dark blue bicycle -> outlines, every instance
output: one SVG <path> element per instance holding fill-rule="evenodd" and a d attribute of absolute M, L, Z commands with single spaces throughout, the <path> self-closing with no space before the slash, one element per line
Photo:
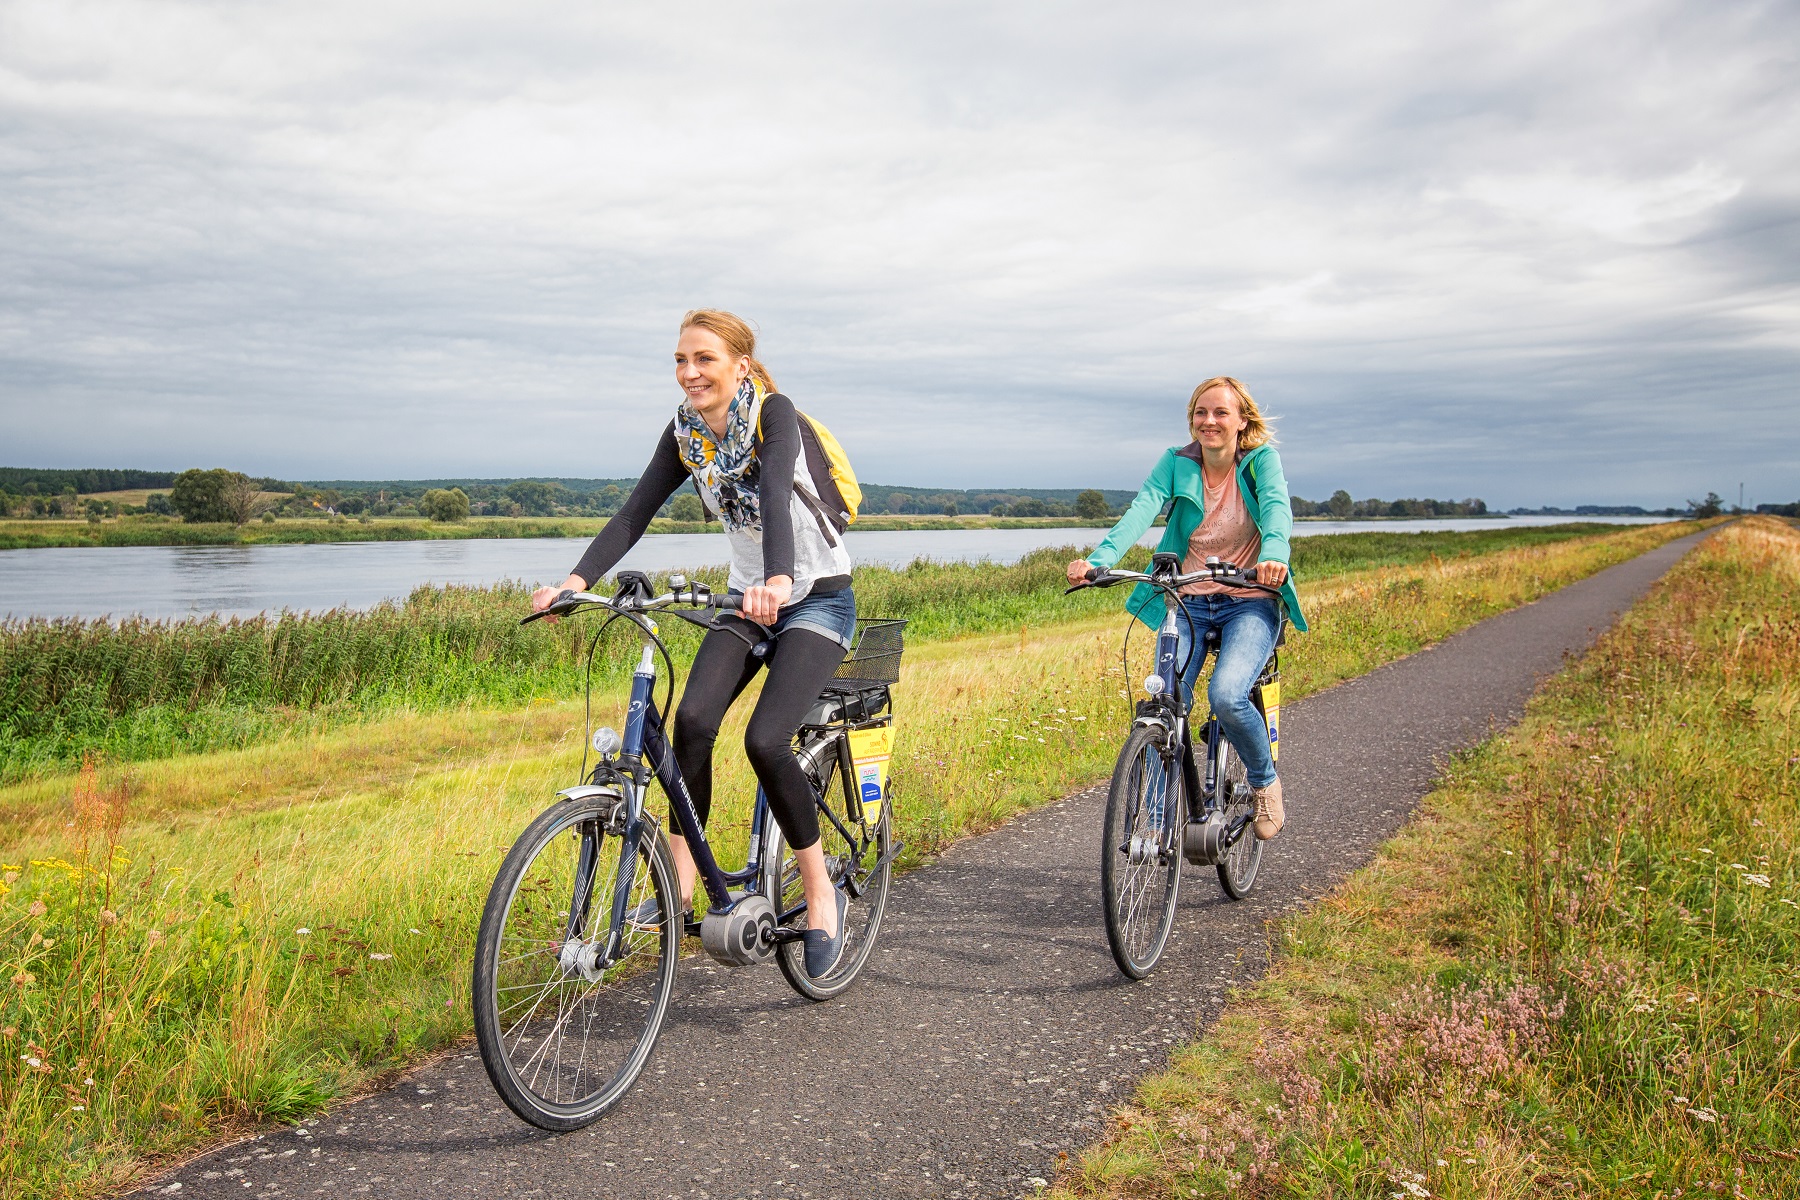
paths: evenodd
<path fill-rule="evenodd" d="M 1279 590 L 1256 581 L 1254 568 L 1241 572 L 1213 557 L 1197 572 L 1182 574 L 1180 555 L 1155 553 L 1149 573 L 1091 569 L 1086 581 L 1068 590 L 1146 582 L 1163 592 L 1167 609 L 1156 636 L 1154 669 L 1143 684 L 1146 697 L 1136 704 L 1131 730 L 1118 758 L 1110 786 L 1101 849 L 1101 883 L 1106 933 L 1116 964 L 1129 978 L 1143 979 L 1155 965 L 1166 947 L 1176 911 L 1182 862 L 1215 867 L 1221 887 L 1232 900 L 1247 897 L 1259 874 L 1263 844 L 1252 835 L 1255 801 L 1242 764 L 1212 712 L 1197 726 L 1190 724 L 1192 698 L 1180 684 L 1190 664 L 1179 657 L 1180 588 L 1202 580 L 1262 591 L 1276 597 L 1279 624 L 1274 647 L 1250 695 L 1276 739 L 1278 735 L 1279 651 L 1285 640 L 1287 617 Z M 1220 639 L 1216 630 L 1189 646 L 1188 656 L 1216 654 Z"/>
<path fill-rule="evenodd" d="M 654 595 L 647 575 L 621 571 L 614 597 L 571 591 L 525 621 L 597 610 L 610 614 L 588 645 L 589 672 L 600 637 L 620 620 L 634 626 L 643 643 L 622 735 L 607 727 L 590 733 L 598 764 L 567 790 L 515 841 L 492 884 L 479 928 L 473 972 L 474 1021 L 482 1059 L 497 1092 L 520 1118 L 542 1128 L 564 1132 L 593 1122 L 621 1099 L 647 1066 L 668 1010 L 683 933 L 698 934 L 708 955 L 731 967 L 775 960 L 792 988 L 811 999 L 825 1000 L 848 989 L 875 948 L 896 855 L 886 776 L 892 736 L 892 697 L 903 647 L 903 621 L 861 620 L 853 649 L 796 734 L 796 754 L 815 791 L 825 858 L 833 883 L 849 898 L 843 954 L 830 974 L 809 978 L 801 949 L 807 909 L 799 873 L 759 786 L 744 868 L 725 872 L 707 840 L 665 734 L 673 699 L 675 669 L 651 614 L 661 611 L 710 629 L 710 619 L 684 609 L 735 609 L 738 599 L 671 575 L 669 593 Z M 710 907 L 698 922 L 664 919 L 681 907 L 667 836 L 645 803 L 652 778 L 662 786 L 685 831 Z M 669 674 L 660 706 L 657 697 L 658 659 Z"/>

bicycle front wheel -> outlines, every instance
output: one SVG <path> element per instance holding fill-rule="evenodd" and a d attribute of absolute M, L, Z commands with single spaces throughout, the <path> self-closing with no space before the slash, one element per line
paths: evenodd
<path fill-rule="evenodd" d="M 849 988 L 872 953 L 879 934 L 892 877 L 893 828 L 889 796 L 883 796 L 878 820 L 859 824 L 850 821 L 835 752 L 828 748 L 822 767 L 806 770 L 817 795 L 822 847 L 831 879 L 850 896 L 845 915 L 846 942 L 838 964 L 818 980 L 807 975 L 802 942 L 790 941 L 777 946 L 777 962 L 788 983 L 801 995 L 817 1002 L 833 998 Z M 771 819 L 765 854 L 765 891 L 779 913 L 789 912 L 806 901 L 798 869 L 779 828 Z"/>
<path fill-rule="evenodd" d="M 1121 971 L 1134 980 L 1145 977 L 1163 954 L 1173 924 L 1180 881 L 1179 837 L 1183 816 L 1178 758 L 1162 750 L 1160 731 L 1139 726 L 1132 733 L 1120 755 L 1109 790 L 1101 851 L 1101 880 L 1106 931 L 1111 951 Z"/>
<path fill-rule="evenodd" d="M 611 821 L 613 801 L 563 801 L 537 817 L 511 848 L 490 890 L 477 938 L 472 993 L 475 1029 L 484 1065 L 497 1092 L 518 1117 L 540 1128 L 561 1132 L 586 1126 L 615 1105 L 638 1078 L 651 1056 L 672 992 L 682 926 L 661 916 L 674 911 L 676 889 L 666 841 L 654 824 L 647 821 L 636 846 L 628 847 Z M 629 873 L 629 908 L 617 940 L 617 960 L 602 966 L 602 957 L 611 941 L 614 887 L 621 871 Z"/>
<path fill-rule="evenodd" d="M 1218 798 L 1228 826 L 1245 821 L 1238 839 L 1217 862 L 1216 868 L 1222 889 L 1233 900 L 1244 899 L 1253 888 L 1259 872 L 1264 843 L 1256 839 L 1252 825 L 1255 803 L 1242 760 L 1225 739 L 1220 738 L 1217 778 Z"/>

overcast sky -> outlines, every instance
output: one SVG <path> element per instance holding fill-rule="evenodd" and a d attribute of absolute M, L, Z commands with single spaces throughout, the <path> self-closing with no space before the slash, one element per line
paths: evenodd
<path fill-rule="evenodd" d="M 1274 415 L 1297 494 L 1483 496 L 1493 503 L 1677 503 L 1710 489 L 1754 502 L 1800 498 L 1800 7 L 1789 3 L 1261 3 L 1253 5 L 891 4 L 154 3 L 0 0 L 0 463 L 45 466 L 232 467 L 291 479 L 637 475 L 678 398 L 669 361 L 683 309 L 716 304 L 754 319 L 777 382 L 840 435 L 865 479 L 922 486 L 1136 486 L 1161 447 L 1185 441 L 1182 406 L 1200 378 L 1237 374 Z"/>

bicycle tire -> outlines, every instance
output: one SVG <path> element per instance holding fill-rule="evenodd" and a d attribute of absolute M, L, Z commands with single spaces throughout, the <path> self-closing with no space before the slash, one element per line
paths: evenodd
<path fill-rule="evenodd" d="M 490 888 L 476 941 L 472 997 L 475 1029 L 483 1063 L 498 1094 L 519 1118 L 542 1129 L 563 1132 L 587 1126 L 615 1106 L 637 1080 L 651 1057 L 672 995 L 681 935 L 680 921 L 630 925 L 625 932 L 626 957 L 593 979 L 562 964 L 569 914 L 581 900 L 575 888 L 588 855 L 589 883 L 582 941 L 604 945 L 611 918 L 613 886 L 623 856 L 623 835 L 607 826 L 616 801 L 564 801 L 537 816 L 510 849 Z M 667 840 L 649 817 L 632 852 L 632 906 L 654 896 L 663 914 L 671 913 L 677 891 Z M 565 1050 L 574 1051 L 574 1062 L 565 1065 Z"/>
<path fill-rule="evenodd" d="M 888 795 L 883 797 L 880 819 L 867 834 L 849 821 L 842 789 L 831 786 L 839 779 L 839 760 L 834 747 L 827 748 L 820 768 L 803 766 L 822 804 L 864 842 L 860 848 L 847 843 L 835 824 L 820 812 L 821 841 L 834 882 L 854 872 L 860 894 L 851 896 L 845 913 L 846 945 L 836 967 L 817 980 L 807 975 L 802 942 L 790 941 L 777 946 L 776 960 L 785 979 L 796 992 L 813 1001 L 830 1000 L 850 988 L 872 953 L 878 939 L 892 878 L 892 813 Z M 771 819 L 765 838 L 764 892 L 781 913 L 805 901 L 797 866 L 788 854 L 784 835 Z"/>
<path fill-rule="evenodd" d="M 1235 901 L 1246 898 L 1254 887 L 1259 873 L 1264 844 L 1255 837 L 1253 827 L 1247 825 L 1238 839 L 1216 864 L 1219 882 L 1226 895 Z M 1247 815 L 1253 820 L 1255 805 L 1242 760 L 1225 739 L 1220 738 L 1216 788 L 1220 805 L 1229 823 Z"/>
<path fill-rule="evenodd" d="M 1180 790 L 1181 768 L 1172 756 L 1165 756 L 1160 746 L 1161 731 L 1141 726 L 1133 730 L 1119 756 L 1109 789 L 1101 849 L 1101 887 L 1108 943 L 1119 970 L 1132 979 L 1143 979 L 1154 967 L 1164 951 L 1174 920 L 1180 882 L 1181 853 L 1179 839 L 1184 810 Z"/>

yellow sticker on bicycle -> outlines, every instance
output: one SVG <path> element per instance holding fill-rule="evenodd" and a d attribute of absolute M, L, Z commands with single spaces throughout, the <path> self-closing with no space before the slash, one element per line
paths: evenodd
<path fill-rule="evenodd" d="M 892 724 L 850 731 L 848 735 L 854 769 L 866 821 L 872 823 L 879 820 L 893 744 L 894 729 Z"/>
<path fill-rule="evenodd" d="M 1262 685 L 1261 691 L 1270 743 L 1272 760 L 1278 760 L 1279 753 L 1280 687 L 1279 679 Z"/>

